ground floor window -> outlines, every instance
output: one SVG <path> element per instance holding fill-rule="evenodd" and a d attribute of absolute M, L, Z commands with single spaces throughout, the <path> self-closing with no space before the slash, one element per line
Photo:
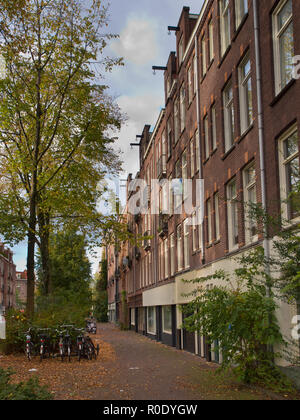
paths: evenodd
<path fill-rule="evenodd" d="M 131 308 L 131 325 L 135 326 L 135 308 Z"/>
<path fill-rule="evenodd" d="M 148 307 L 147 312 L 147 332 L 150 334 L 156 334 L 156 320 L 155 307 Z"/>
<path fill-rule="evenodd" d="M 162 318 L 163 322 L 163 332 L 168 334 L 172 334 L 172 310 L 171 306 L 164 306 L 163 309 L 163 314 Z"/>

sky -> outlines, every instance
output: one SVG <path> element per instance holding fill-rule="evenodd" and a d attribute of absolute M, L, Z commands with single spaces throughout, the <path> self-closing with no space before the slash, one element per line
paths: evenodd
<path fill-rule="evenodd" d="M 136 135 L 140 135 L 145 124 L 154 126 L 161 110 L 164 106 L 164 95 L 163 72 L 157 72 L 153 76 L 152 65 L 165 66 L 171 51 L 175 51 L 176 47 L 174 31 L 169 36 L 167 26 L 177 26 L 183 6 L 190 6 L 190 13 L 199 15 L 203 0 L 110 0 L 109 15 L 109 25 L 106 31 L 119 35 L 119 39 L 112 40 L 106 49 L 105 54 L 112 57 L 123 57 L 125 65 L 114 69 L 111 73 L 105 75 L 104 82 L 110 87 L 109 92 L 128 119 L 119 133 L 115 133 L 118 139 L 115 145 L 116 149 L 120 151 L 123 163 L 123 172 L 119 179 L 126 179 L 129 173 L 135 175 L 139 168 L 138 147 L 131 148 L 129 143 L 136 142 Z M 17 266 L 17 270 L 21 271 L 26 268 L 26 244 L 20 244 L 13 248 L 14 254 L 14 261 Z M 97 269 L 100 256 L 100 249 L 99 255 L 91 257 L 93 273 Z"/>

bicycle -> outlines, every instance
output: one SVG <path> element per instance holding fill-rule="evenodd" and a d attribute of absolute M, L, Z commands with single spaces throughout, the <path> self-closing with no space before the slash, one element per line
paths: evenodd
<path fill-rule="evenodd" d="M 82 328 L 80 329 L 76 329 L 74 330 L 79 332 L 79 334 L 76 339 L 77 349 L 77 354 L 78 360 L 80 363 L 81 358 L 85 355 L 85 349 L 86 347 L 85 342 L 84 329 Z"/>
<path fill-rule="evenodd" d="M 48 353 L 50 359 L 51 356 L 50 339 L 49 335 L 45 334 L 51 330 L 48 328 L 46 329 L 41 329 L 39 330 L 40 334 L 39 333 L 40 341 L 40 361 L 42 362 L 45 357 L 46 354 Z M 46 331 L 44 332 L 40 333 L 42 332 L 40 331 Z"/>
<path fill-rule="evenodd" d="M 32 328 L 28 328 L 30 329 L 25 333 L 26 335 L 26 340 L 25 353 L 26 355 L 28 360 L 31 361 L 32 359 L 32 351 L 34 347 L 34 345 L 32 341 L 32 333 L 31 335 Z"/>
<path fill-rule="evenodd" d="M 66 353 L 67 354 L 69 362 L 71 362 L 72 341 L 72 338 L 69 330 L 74 328 L 73 325 L 62 325 L 61 328 L 66 328 L 66 329 L 60 332 L 59 346 L 61 358 L 63 362 Z"/>

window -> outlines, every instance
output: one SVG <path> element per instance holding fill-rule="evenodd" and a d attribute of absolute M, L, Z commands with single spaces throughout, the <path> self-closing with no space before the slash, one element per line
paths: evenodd
<path fill-rule="evenodd" d="M 198 209 L 198 237 L 199 243 L 198 248 L 202 250 L 202 222 L 201 217 L 202 213 L 201 208 L 200 206 Z M 201 221 L 201 225 L 200 223 Z"/>
<path fill-rule="evenodd" d="M 207 202 L 207 240 L 208 244 L 211 244 L 212 242 L 212 211 L 211 204 L 211 200 L 210 198 Z"/>
<path fill-rule="evenodd" d="M 196 152 L 196 171 L 197 173 L 200 169 L 200 145 L 199 132 L 197 129 L 195 133 Z"/>
<path fill-rule="evenodd" d="M 214 206 L 215 214 L 214 212 L 215 218 L 215 236 L 216 240 L 219 240 L 220 238 L 220 221 L 219 204 L 219 195 L 217 192 L 214 196 Z"/>
<path fill-rule="evenodd" d="M 189 261 L 190 252 L 189 245 L 190 247 L 189 238 L 189 227 L 190 229 L 189 223 L 189 219 L 186 219 L 184 222 L 183 227 L 184 225 L 184 264 L 185 268 L 188 268 L 190 265 L 190 259 Z"/>
<path fill-rule="evenodd" d="M 211 62 L 213 60 L 214 56 L 214 37 L 213 33 L 214 27 L 212 21 L 213 20 L 210 20 L 208 28 L 209 36 L 209 61 Z"/>
<path fill-rule="evenodd" d="M 172 139 L 172 131 L 171 122 L 171 118 L 169 118 L 167 122 L 167 133 L 168 151 L 168 159 L 171 156 L 172 152 L 172 148 L 173 144 Z"/>
<path fill-rule="evenodd" d="M 182 201 L 182 187 L 181 168 L 181 162 L 182 161 L 178 160 L 175 165 L 175 173 L 176 183 L 173 188 L 174 193 L 175 197 L 175 207 L 176 209 L 181 205 Z"/>
<path fill-rule="evenodd" d="M 175 257 L 176 259 L 175 252 L 175 236 L 176 235 L 172 234 L 170 236 L 170 245 L 171 263 L 171 275 L 172 277 L 175 273 Z"/>
<path fill-rule="evenodd" d="M 163 306 L 162 310 L 163 314 L 162 313 L 163 325 L 163 332 L 168 334 L 172 334 L 172 307 L 170 306 Z"/>
<path fill-rule="evenodd" d="M 252 95 L 251 67 L 249 56 L 247 56 L 239 67 L 239 82 L 240 104 L 241 131 L 242 135 L 249 127 L 253 121 Z"/>
<path fill-rule="evenodd" d="M 188 69 L 187 77 L 188 81 L 188 99 L 189 105 L 192 101 L 193 97 L 193 90 L 192 73 L 192 64 Z"/>
<path fill-rule="evenodd" d="M 174 105 L 174 130 L 175 144 L 179 139 L 180 131 L 180 127 L 179 110 L 179 103 L 178 96 L 175 100 Z"/>
<path fill-rule="evenodd" d="M 238 243 L 238 209 L 237 196 L 236 181 L 232 181 L 227 187 L 227 206 L 228 228 L 229 250 L 232 250 L 237 247 Z"/>
<path fill-rule="evenodd" d="M 225 152 L 229 150 L 233 144 L 234 142 L 234 113 L 233 92 L 231 80 L 226 87 L 223 92 L 224 115 L 225 142 Z"/>
<path fill-rule="evenodd" d="M 156 314 L 155 307 L 148 307 L 147 310 L 147 333 L 155 335 L 156 333 Z"/>
<path fill-rule="evenodd" d="M 248 13 L 248 0 L 235 0 L 235 10 L 236 28 L 238 28 L 239 27 L 246 13 Z"/>
<path fill-rule="evenodd" d="M 179 225 L 177 227 L 177 258 L 178 264 L 177 271 L 181 271 L 183 268 L 183 263 L 182 244 L 182 227 L 183 226 Z"/>
<path fill-rule="evenodd" d="M 184 200 L 187 199 L 188 195 L 188 187 L 187 183 L 188 177 L 187 156 L 187 154 L 186 150 L 185 150 L 182 155 L 182 178 L 183 194 L 183 198 Z"/>
<path fill-rule="evenodd" d="M 197 82 L 198 84 L 197 77 L 197 64 L 196 55 L 195 55 L 193 60 L 193 64 L 194 78 L 194 94 L 196 93 L 197 89 Z"/>
<path fill-rule="evenodd" d="M 213 151 L 217 149 L 217 136 L 216 119 L 216 109 L 215 105 L 211 108 L 211 112 L 212 130 L 212 147 Z"/>
<path fill-rule="evenodd" d="M 196 251 L 198 247 L 197 228 L 197 218 L 196 213 L 195 211 L 192 215 L 192 240 L 193 242 L 192 247 L 194 253 Z"/>
<path fill-rule="evenodd" d="M 219 1 L 220 7 L 220 20 L 221 42 L 221 55 L 223 56 L 230 44 L 230 40 L 231 36 L 230 31 L 230 15 L 229 0 L 221 0 Z"/>
<path fill-rule="evenodd" d="M 209 141 L 209 130 L 208 117 L 207 115 L 204 119 L 204 130 L 205 148 L 205 159 L 208 159 L 210 154 Z"/>
<path fill-rule="evenodd" d="M 183 40 L 183 36 L 182 36 L 179 42 L 178 55 L 179 62 L 179 66 L 180 66 L 183 60 L 184 53 Z"/>
<path fill-rule="evenodd" d="M 257 230 L 256 216 L 253 214 L 254 208 L 253 210 L 253 205 L 255 205 L 257 201 L 256 196 L 256 176 L 255 167 L 253 164 L 247 168 L 243 171 L 244 189 L 244 197 L 245 229 L 245 236 L 247 244 L 256 240 Z"/>
<path fill-rule="evenodd" d="M 195 161 L 194 144 L 194 138 L 191 138 L 190 143 L 190 163 L 191 173 L 191 177 L 193 177 L 195 173 Z"/>
<path fill-rule="evenodd" d="M 285 87 L 292 78 L 293 72 L 294 39 L 292 17 L 292 0 L 285 0 L 280 2 L 280 3 L 273 15 L 273 29 L 274 51 L 275 79 L 275 90 L 277 94 Z"/>
<path fill-rule="evenodd" d="M 160 242 L 159 246 L 160 252 L 159 251 L 160 257 L 160 281 L 164 280 L 164 246 L 163 242 Z"/>
<path fill-rule="evenodd" d="M 299 169 L 299 147 L 298 145 L 299 141 L 297 129 L 297 126 L 294 126 L 286 133 L 282 137 L 279 142 L 279 152 L 280 174 L 281 195 L 283 215 L 285 219 L 292 220 L 299 216 L 300 212 L 299 205 L 299 193 L 296 193 L 296 187 L 300 180 Z"/>
<path fill-rule="evenodd" d="M 207 67 L 206 50 L 206 42 L 204 37 L 203 37 L 201 42 L 202 58 L 202 76 L 204 77 L 205 73 L 206 75 Z"/>
<path fill-rule="evenodd" d="M 174 198 L 172 182 L 172 175 L 170 175 L 169 180 L 169 214 L 172 215 L 173 215 L 174 209 Z"/>
<path fill-rule="evenodd" d="M 186 95 L 184 86 L 182 86 L 180 90 L 180 125 L 181 133 L 185 128 L 186 111 L 185 104 L 185 97 Z"/>
<path fill-rule="evenodd" d="M 164 273 L 164 277 L 167 278 L 169 277 L 169 257 L 168 252 L 169 254 L 168 243 L 168 239 L 165 239 L 164 242 L 164 266 L 165 268 Z"/>

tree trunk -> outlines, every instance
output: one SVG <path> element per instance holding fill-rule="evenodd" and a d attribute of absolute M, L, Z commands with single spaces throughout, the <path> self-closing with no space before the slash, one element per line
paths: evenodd
<path fill-rule="evenodd" d="M 50 223 L 49 213 L 45 213 L 41 211 L 38 211 L 39 236 L 40 240 L 40 248 L 42 271 L 42 278 L 44 286 L 44 291 L 46 296 L 52 293 L 51 276 L 50 260 L 49 249 L 49 241 L 50 237 L 49 230 L 49 221 Z"/>
<path fill-rule="evenodd" d="M 29 229 L 28 233 L 27 256 L 27 302 L 26 311 L 28 316 L 32 317 L 34 313 L 34 303 L 35 281 L 35 263 L 34 259 L 35 255 L 35 239 L 36 217 L 36 195 L 33 190 L 30 200 L 30 210 Z"/>

